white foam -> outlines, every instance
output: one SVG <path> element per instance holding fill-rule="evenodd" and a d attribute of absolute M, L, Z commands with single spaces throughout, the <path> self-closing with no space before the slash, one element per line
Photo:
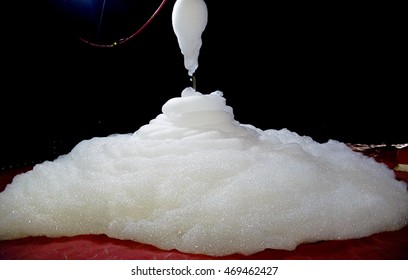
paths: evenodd
<path fill-rule="evenodd" d="M 119 134 L 82 141 L 70 153 L 35 166 L 33 170 L 17 176 L 0 195 L 0 239 L 5 240 L 33 236 L 59 237 L 86 234 L 105 234 L 113 238 L 133 240 L 166 249 L 177 249 L 183 252 L 198 253 L 219 256 L 235 253 L 252 254 L 268 248 L 292 250 L 299 244 L 309 242 L 357 238 L 384 231 L 397 230 L 407 225 L 408 209 L 407 185 L 395 179 L 393 171 L 385 165 L 352 150 L 344 144 L 334 140 L 321 144 L 306 136 L 301 136 L 288 130 L 261 130 L 251 125 L 242 124 L 235 120 L 233 112 L 220 92 L 204 95 L 187 87 L 181 97 L 170 99 L 163 107 L 163 113 L 132 134 Z"/>
<path fill-rule="evenodd" d="M 201 36 L 207 24 L 208 18 L 208 12 L 206 4 L 203 0 L 177 0 L 173 7 L 172 20 L 173 29 L 176 35 L 181 51 L 184 56 L 184 64 L 190 76 L 192 76 L 198 67 L 198 60 L 200 49 L 202 45 L 202 41 Z"/>

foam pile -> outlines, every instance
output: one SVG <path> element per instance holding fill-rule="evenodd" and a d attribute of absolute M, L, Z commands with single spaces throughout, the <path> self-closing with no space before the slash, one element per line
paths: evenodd
<path fill-rule="evenodd" d="M 408 196 L 406 184 L 395 179 L 394 172 L 385 165 L 352 150 L 343 143 L 333 140 L 322 144 L 288 130 L 261 130 L 251 125 L 242 124 L 235 120 L 232 108 L 228 106 L 221 92 L 202 94 L 191 88 L 186 88 L 180 97 L 170 99 L 162 108 L 162 113 L 134 133 L 97 137 L 80 142 L 71 152 L 56 159 L 38 164 L 30 171 L 16 176 L 0 195 L 0 239 L 4 240 L 35 236 L 61 237 L 88 234 L 105 234 L 113 238 L 132 240 L 166 249 L 176 249 L 183 252 L 221 256 L 236 253 L 248 255 L 270 248 L 291 250 L 301 243 L 364 237 L 378 232 L 397 230 L 408 224 Z"/>

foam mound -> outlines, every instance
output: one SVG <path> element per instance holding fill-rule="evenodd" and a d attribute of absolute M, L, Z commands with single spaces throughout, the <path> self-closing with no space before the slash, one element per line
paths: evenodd
<path fill-rule="evenodd" d="M 221 256 L 236 253 L 248 255 L 270 248 L 292 250 L 302 243 L 365 237 L 379 232 L 398 230 L 408 224 L 408 195 L 406 183 L 396 180 L 394 172 L 385 165 L 352 150 L 346 144 L 333 140 L 321 144 L 306 136 L 301 136 L 288 130 L 261 130 L 251 125 L 242 124 L 235 120 L 232 108 L 226 105 L 226 100 L 219 91 L 204 95 L 191 88 L 186 88 L 180 97 L 171 99 L 163 105 L 161 114 L 133 133 L 97 137 L 80 142 L 71 152 L 56 159 L 38 164 L 30 171 L 17 175 L 0 195 L 0 239 L 7 240 L 33 236 L 61 237 L 88 234 L 105 234 L 113 238 L 130 240 L 153 245 L 162 249 L 176 249 L 182 252 Z"/>

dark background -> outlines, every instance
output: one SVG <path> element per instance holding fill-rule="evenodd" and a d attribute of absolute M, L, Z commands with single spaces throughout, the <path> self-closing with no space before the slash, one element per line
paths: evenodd
<path fill-rule="evenodd" d="M 199 66 L 196 72 L 198 91 L 206 94 L 216 90 L 222 90 L 229 106 L 233 107 L 236 120 L 264 129 L 277 129 L 286 128 L 321 142 L 333 139 L 348 143 L 393 144 L 408 142 L 405 98 L 407 90 L 405 73 L 401 70 L 406 68 L 402 8 L 381 4 L 306 3 L 302 1 L 234 1 L 206 0 L 209 16 L 199 57 Z M 1 137 L 0 144 L 0 170 L 32 165 L 67 153 L 81 140 L 118 133 L 132 133 L 161 113 L 161 107 L 168 99 L 179 96 L 184 87 L 191 85 L 171 23 L 171 14 L 175 0 L 168 0 L 143 31 L 131 39 L 114 47 L 96 47 L 84 42 L 80 38 L 102 45 L 110 45 L 134 33 L 152 14 L 162 1 L 106 0 L 104 14 L 100 25 L 102 0 L 45 0 L 41 1 L 14 1 L 2 8 L 2 62 L 0 112 Z"/>

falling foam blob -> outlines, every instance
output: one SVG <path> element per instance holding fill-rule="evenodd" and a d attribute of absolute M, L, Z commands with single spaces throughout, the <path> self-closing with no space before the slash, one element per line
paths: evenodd
<path fill-rule="evenodd" d="M 207 24 L 208 16 L 207 6 L 203 0 L 177 0 L 173 7 L 172 22 L 174 31 L 178 40 L 179 46 L 184 57 L 184 64 L 190 76 L 192 76 L 198 67 L 198 60 L 200 49 L 202 45 L 202 41 L 201 36 Z"/>

